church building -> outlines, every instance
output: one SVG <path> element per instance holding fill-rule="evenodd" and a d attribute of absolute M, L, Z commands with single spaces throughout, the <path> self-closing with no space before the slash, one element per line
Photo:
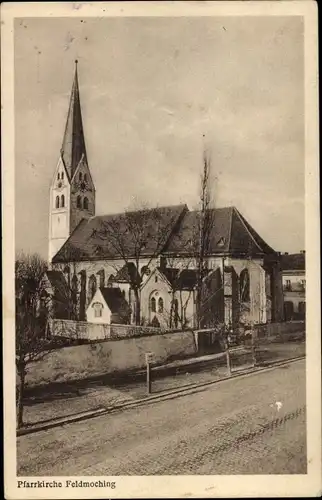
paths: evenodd
<path fill-rule="evenodd" d="M 114 317 L 123 322 L 149 325 L 169 329 L 195 327 L 196 307 L 197 266 L 194 240 L 200 217 L 200 211 L 190 211 L 186 204 L 138 210 L 130 213 L 95 215 L 95 189 L 87 156 L 82 118 L 77 65 L 77 61 L 61 150 L 50 189 L 49 228 L 49 260 L 52 272 L 47 283 L 65 282 L 66 302 L 71 302 L 74 306 L 65 308 L 61 318 L 85 321 L 101 322 L 104 317 Z M 283 320 L 283 301 L 282 278 L 279 255 L 262 239 L 235 207 L 212 209 L 208 251 L 204 266 L 201 307 L 202 315 L 201 327 L 210 327 L 221 321 L 233 327 L 238 324 L 263 323 Z M 123 311 L 128 310 L 128 314 L 118 314 L 117 304 L 122 304 Z M 104 307 L 111 311 L 105 316 Z M 108 292 L 111 287 L 116 292 Z"/>

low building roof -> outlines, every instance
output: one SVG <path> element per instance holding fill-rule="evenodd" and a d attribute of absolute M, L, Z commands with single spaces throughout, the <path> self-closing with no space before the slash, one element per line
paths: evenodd
<path fill-rule="evenodd" d="M 123 311 L 129 307 L 128 303 L 124 297 L 120 289 L 119 288 L 105 287 L 98 288 L 99 289 L 105 301 L 109 308 L 112 313 L 117 313 L 122 310 Z"/>
<path fill-rule="evenodd" d="M 281 266 L 283 271 L 300 270 L 305 270 L 305 253 L 303 252 L 304 253 L 288 254 L 282 254 L 281 257 Z"/>
<path fill-rule="evenodd" d="M 163 269 L 157 268 L 166 278 L 172 286 L 174 290 L 193 290 L 197 283 L 197 271 L 190 269 L 185 269 L 181 270 L 173 268 L 167 268 Z"/>

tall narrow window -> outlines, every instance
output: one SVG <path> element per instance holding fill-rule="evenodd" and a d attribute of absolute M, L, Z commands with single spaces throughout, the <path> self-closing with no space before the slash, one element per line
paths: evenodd
<path fill-rule="evenodd" d="M 58 173 L 57 178 L 59 181 L 60 179 L 60 173 Z"/>
<path fill-rule="evenodd" d="M 151 302 L 151 312 L 156 312 L 156 301 L 154 297 L 152 297 Z"/>
<path fill-rule="evenodd" d="M 88 210 L 89 204 L 87 196 L 86 198 L 85 196 L 83 204 L 83 208 L 86 210 Z"/>
<path fill-rule="evenodd" d="M 81 196 L 77 196 L 77 208 L 81 208 Z"/>
<path fill-rule="evenodd" d="M 71 294 L 72 302 L 73 314 L 74 318 L 72 319 L 76 319 L 77 315 L 76 311 L 77 309 L 77 301 L 78 283 L 77 277 L 74 273 L 72 280 L 71 288 L 72 293 Z"/>
<path fill-rule="evenodd" d="M 158 301 L 158 313 L 163 313 L 163 309 L 164 305 L 163 303 L 163 299 L 160 297 Z"/>
<path fill-rule="evenodd" d="M 61 195 L 61 207 L 64 207 L 65 205 L 65 199 L 64 195 Z"/>
<path fill-rule="evenodd" d="M 84 182 L 87 182 L 87 175 L 85 172 L 84 177 Z"/>
<path fill-rule="evenodd" d="M 64 177 L 64 172 L 62 172 L 61 174 L 61 178 L 63 181 Z"/>
<path fill-rule="evenodd" d="M 240 298 L 241 302 L 249 302 L 250 300 L 250 284 L 249 273 L 247 269 L 245 269 L 241 272 L 240 277 Z"/>
<path fill-rule="evenodd" d="M 175 298 L 173 307 L 174 325 L 176 329 L 178 326 L 179 315 L 178 312 L 179 311 L 178 300 L 176 299 Z"/>
<path fill-rule="evenodd" d="M 79 176 L 79 181 L 82 181 L 82 174 L 80 171 Z"/>
<path fill-rule="evenodd" d="M 90 301 L 93 297 L 96 291 L 97 287 L 97 283 L 95 275 L 91 275 L 89 279 L 89 299 Z"/>
<path fill-rule="evenodd" d="M 56 196 L 55 207 L 58 208 L 59 208 L 60 200 L 59 201 L 59 196 Z"/>

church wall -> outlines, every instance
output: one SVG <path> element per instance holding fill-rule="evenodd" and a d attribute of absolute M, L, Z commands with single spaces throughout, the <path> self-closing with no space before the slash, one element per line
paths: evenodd
<path fill-rule="evenodd" d="M 53 263 L 51 268 L 62 271 L 67 267 L 69 270 L 71 276 L 76 275 L 78 282 L 78 307 L 80 311 L 80 319 L 85 320 L 85 312 L 92 298 L 91 293 L 91 283 L 96 280 L 95 290 L 100 286 L 108 286 L 108 280 L 111 275 L 115 275 L 125 264 L 124 259 L 116 259 L 112 261 L 103 260 L 97 261 L 74 262 L 69 264 L 57 263 Z M 152 270 L 159 264 L 158 259 L 154 259 L 151 263 L 149 258 L 139 260 L 141 268 L 146 265 L 150 264 L 150 269 Z M 129 284 L 114 284 L 113 285 L 125 290 L 129 297 L 129 303 L 133 305 L 133 291 L 130 296 Z M 83 296 L 83 305 L 80 307 L 81 295 Z M 103 283 L 101 271 L 104 270 L 104 283 Z M 81 273 L 83 276 L 83 288 L 81 285 Z M 66 272 L 66 281 L 68 281 Z"/>

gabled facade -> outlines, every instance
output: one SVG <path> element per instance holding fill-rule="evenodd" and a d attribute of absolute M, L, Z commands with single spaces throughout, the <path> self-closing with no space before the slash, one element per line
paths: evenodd
<path fill-rule="evenodd" d="M 105 324 L 130 324 L 130 308 L 128 303 L 125 298 L 125 296 L 119 288 L 109 287 L 101 287 L 103 288 L 98 288 L 89 304 L 86 313 L 87 322 Z"/>

